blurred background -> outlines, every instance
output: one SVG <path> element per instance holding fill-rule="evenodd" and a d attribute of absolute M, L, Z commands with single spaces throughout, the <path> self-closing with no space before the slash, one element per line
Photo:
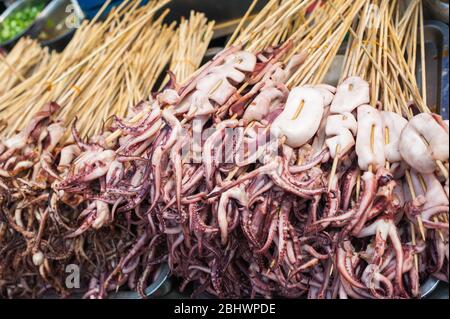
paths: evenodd
<path fill-rule="evenodd" d="M 82 19 L 92 19 L 106 2 L 102 0 L 20 0 L 15 1 L 4 0 L 0 2 L 0 46 L 8 50 L 23 36 L 28 36 L 39 39 L 43 44 L 59 51 L 63 49 L 70 40 L 76 27 Z M 170 13 L 166 18 L 167 21 L 179 20 L 183 16 L 188 17 L 191 10 L 203 12 L 207 15 L 208 19 L 216 21 L 215 36 L 220 36 L 231 32 L 245 12 L 252 0 L 231 0 L 227 1 L 205 0 L 172 0 L 168 6 Z M 106 16 L 111 8 L 120 4 L 123 0 L 112 0 L 102 16 Z M 268 0 L 260 0 L 254 12 L 258 11 L 266 4 Z M 142 5 L 149 1 L 143 0 Z"/>
<path fill-rule="evenodd" d="M 72 37 L 76 27 L 83 18 L 92 19 L 104 4 L 105 0 L 0 0 L 0 47 L 7 50 L 11 48 L 20 38 L 26 35 L 39 40 L 42 44 L 58 51 L 62 50 Z M 190 10 L 204 12 L 210 20 L 216 20 L 215 38 L 228 34 L 233 30 L 239 18 L 243 15 L 250 4 L 252 0 L 229 0 L 225 1 L 209 0 L 174 0 L 169 4 L 170 14 L 166 17 L 167 21 L 179 20 L 182 16 L 188 17 Z M 448 24 L 449 8 L 448 0 L 426 0 L 426 19 L 434 19 Z M 105 10 L 105 14 L 113 7 L 119 5 L 123 0 L 111 0 L 110 6 Z M 254 12 L 258 11 L 266 4 L 268 0 L 260 0 L 257 5 Z M 141 1 L 145 4 L 148 0 Z"/>

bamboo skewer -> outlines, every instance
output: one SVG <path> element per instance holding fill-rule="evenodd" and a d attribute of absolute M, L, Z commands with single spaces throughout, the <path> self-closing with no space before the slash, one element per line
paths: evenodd
<path fill-rule="evenodd" d="M 382 24 L 381 30 L 381 34 L 379 37 L 379 42 L 382 43 L 378 51 L 378 61 L 373 57 L 374 53 L 373 49 L 370 55 L 368 51 L 363 45 L 362 48 L 366 54 L 371 62 L 373 66 L 370 72 L 372 81 L 374 80 L 373 74 L 373 70 L 377 70 L 378 72 L 375 78 L 375 82 L 378 83 L 380 79 L 378 75 L 380 75 L 383 80 L 385 85 L 389 88 L 389 91 L 383 91 L 385 105 L 391 105 L 391 103 L 386 103 L 389 97 L 394 100 L 406 100 L 402 98 L 400 99 L 399 98 L 402 94 L 398 95 L 390 85 L 388 81 L 386 81 L 388 77 L 386 76 L 388 73 L 387 65 L 387 61 L 392 64 L 390 67 L 395 69 L 395 63 L 393 63 L 393 60 L 389 53 L 386 51 L 387 41 L 386 30 L 390 31 L 392 37 L 392 30 L 389 24 L 387 30 L 385 26 L 389 17 L 384 14 L 384 18 L 382 18 L 386 21 Z M 346 53 L 347 61 L 346 72 L 353 72 L 348 69 L 351 64 L 355 69 L 355 62 L 351 63 L 347 62 L 352 60 L 349 59 L 349 52 L 355 52 L 348 49 Z M 419 228 L 423 239 L 425 239 L 425 232 L 422 221 L 419 215 L 418 222 Z M 409 78 L 413 77 L 407 73 L 408 79 L 403 77 L 414 97 L 415 90 L 413 86 L 409 83 Z M 351 29 L 350 31 L 356 41 L 363 42 L 360 40 L 358 40 L 358 35 L 361 36 L 361 32 L 358 34 Z M 409 183 L 410 179 L 409 171 L 407 177 L 408 184 L 411 190 L 414 198 L 416 193 L 411 188 L 413 183 Z M 376 84 L 375 89 L 377 93 L 374 97 L 376 99 L 379 92 L 378 90 L 379 84 Z M 383 60 L 383 72 L 380 72 L 379 63 L 380 65 Z M 359 32 L 366 27 L 364 25 L 358 28 Z M 389 132 L 387 132 L 386 136 L 387 142 L 388 140 Z M 359 196 L 359 189 L 357 189 L 357 196 Z M 389 162 L 385 165 L 389 168 Z M 398 68 L 397 73 L 401 72 Z M 329 180 L 332 181 L 332 175 Z M 359 72 L 362 72 L 361 68 Z M 416 260 L 416 266 L 418 263 Z M 394 47 L 396 44 L 394 42 Z M 383 55 L 383 58 L 380 56 Z M 414 236 L 414 233 L 411 234 Z M 412 239 L 415 241 L 415 238 Z M 417 259 L 417 256 L 414 257 Z M 366 73 L 363 75 L 367 75 Z M 383 48 L 383 50 L 380 49 Z M 393 104 L 396 105 L 396 103 Z"/>
<path fill-rule="evenodd" d="M 258 2 L 258 0 L 253 0 L 250 6 L 245 14 L 240 20 L 239 24 L 238 25 L 231 36 L 227 43 L 226 48 L 232 45 L 233 45 L 234 41 L 237 37 L 243 26 L 248 18 L 251 14 L 254 8 Z"/>
<path fill-rule="evenodd" d="M 410 191 L 411 197 L 412 195 L 413 200 L 415 200 L 417 196 L 416 195 L 412 181 L 411 175 L 409 171 L 407 170 L 405 173 L 406 180 Z M 426 240 L 425 230 L 424 228 L 422 219 L 420 215 L 418 215 L 417 218 L 418 223 L 421 236 L 424 241 Z"/>
<path fill-rule="evenodd" d="M 169 68 L 174 74 L 178 82 L 183 82 L 197 70 L 204 56 L 210 41 L 213 35 L 214 22 L 207 22 L 207 20 L 203 14 L 191 11 L 189 21 L 183 18 L 177 31 L 178 40 L 175 45 L 176 46 L 171 63 Z M 167 77 L 161 86 L 162 89 L 168 80 Z"/>
<path fill-rule="evenodd" d="M 422 97 L 425 105 L 427 105 L 426 88 L 426 72 L 425 53 L 425 49 L 424 30 L 423 7 L 422 3 L 419 7 L 420 19 L 419 18 L 420 24 L 420 42 L 421 62 L 421 66 L 422 70 L 421 74 L 422 86 Z"/>
<path fill-rule="evenodd" d="M 6 65 L 9 70 L 17 77 L 18 77 L 20 81 L 24 81 L 25 79 L 22 74 L 18 72 L 14 66 L 10 64 L 4 55 L 0 53 L 0 59 L 2 63 Z"/>
<path fill-rule="evenodd" d="M 6 56 L 0 55 L 2 60 L 0 62 L 0 96 L 27 79 L 41 71 L 47 63 L 51 55 L 48 49 L 41 47 L 37 41 L 24 37 L 26 38 L 21 38 L 11 51 Z"/>
<path fill-rule="evenodd" d="M 80 67 L 89 62 L 90 60 L 116 41 L 120 39 L 121 37 L 132 29 L 144 23 L 150 16 L 154 14 L 154 12 L 158 10 L 168 3 L 168 0 L 162 0 L 162 2 L 156 6 L 153 10 L 148 11 L 147 13 L 131 23 L 131 24 L 103 44 L 82 60 L 77 64 L 70 68 L 60 76 L 54 80 L 54 85 L 61 81 L 66 77 L 80 68 Z"/>
<path fill-rule="evenodd" d="M 168 13 L 166 9 L 157 18 L 155 15 L 157 10 L 168 1 L 164 0 L 150 3 L 138 9 L 139 2 L 133 1 L 125 1 L 111 11 L 104 22 L 98 23 L 95 19 L 88 23 L 84 22 L 64 51 L 59 54 L 52 54 L 53 62 L 49 62 L 43 69 L 0 97 L 0 116 L 4 116 L 9 124 L 4 131 L 5 136 L 10 136 L 20 129 L 41 106 L 49 101 L 55 101 L 62 106 L 56 117 L 64 121 L 68 125 L 77 114 L 80 131 L 83 135 L 100 134 L 104 128 L 104 121 L 114 114 L 122 117 L 126 116 L 129 108 L 147 98 L 167 64 L 171 61 L 171 66 L 180 78 L 187 76 L 198 67 L 212 36 L 213 22 L 208 23 L 202 14 L 191 13 L 191 17 L 176 31 L 182 37 L 185 44 L 180 44 L 178 48 L 183 49 L 193 57 L 193 63 L 185 63 L 171 54 L 178 49 L 174 23 L 168 26 L 161 24 Z M 20 105 L 24 105 L 24 112 L 14 112 Z M 66 139 L 71 139 L 71 133 L 66 133 Z M 146 22 L 146 28 L 140 28 Z M 40 79 L 45 79 L 46 84 Z"/>

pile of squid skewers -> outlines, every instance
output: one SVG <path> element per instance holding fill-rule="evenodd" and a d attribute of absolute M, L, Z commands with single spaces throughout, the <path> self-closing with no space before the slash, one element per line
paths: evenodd
<path fill-rule="evenodd" d="M 145 233 L 141 225 L 128 223 L 124 216 L 118 216 L 113 223 L 94 232 L 87 232 L 82 236 L 72 237 L 67 234 L 75 231 L 80 220 L 84 218 L 83 213 L 84 198 L 76 195 L 70 195 L 61 200 L 52 185 L 68 172 L 69 166 L 80 151 L 79 146 L 69 145 L 62 148 L 56 145 L 63 139 L 66 129 L 62 123 L 51 118 L 61 107 L 55 103 L 49 103 L 40 110 L 20 133 L 2 142 L 0 149 L 0 203 L 1 207 L 0 222 L 0 297 L 5 298 L 39 298 L 56 294 L 62 297 L 73 295 L 89 297 L 107 294 L 100 290 L 98 282 L 106 281 L 105 274 L 111 273 L 117 268 L 119 261 L 126 258 L 135 243 L 136 234 Z M 125 276 L 108 286 L 108 291 L 115 290 L 124 285 L 143 294 L 148 281 L 153 281 L 160 270 L 158 265 L 152 267 L 141 264 L 140 272 Z M 76 266 L 81 285 L 67 286 L 67 279 L 73 268 L 70 266 Z M 152 241 L 153 250 L 147 245 L 147 255 L 151 258 L 161 249 L 159 236 L 153 236 Z M 108 209 L 107 204 L 96 201 L 99 219 L 102 210 Z"/>
<path fill-rule="evenodd" d="M 103 298 L 125 285 L 145 295 L 144 288 L 157 273 L 161 263 L 167 263 L 173 275 L 182 278 L 181 291 L 192 288 L 192 296 L 212 295 L 222 298 L 256 297 L 363 298 L 420 298 L 420 284 L 431 276 L 448 281 L 448 172 L 448 125 L 436 114 L 418 114 L 408 121 L 398 114 L 381 110 L 381 105 L 370 105 L 369 83 L 356 76 L 347 78 L 336 88 L 326 84 L 298 86 L 288 90 L 286 84 L 305 59 L 305 53 L 294 55 L 286 65 L 280 62 L 293 43 L 289 41 L 279 47 L 270 47 L 255 54 L 233 46 L 222 51 L 181 86 L 173 76 L 165 89 L 135 106 L 125 119 L 114 117 L 109 130 L 85 140 L 79 136 L 75 120 L 71 129 L 75 144 L 56 147 L 65 130 L 60 123 L 50 121 L 58 106 L 54 103 L 47 104 L 19 134 L 2 142 L 0 149 L 0 296 L 39 296 L 51 288 L 62 295 L 71 293 L 64 288 L 64 266 L 71 263 L 84 265 L 85 298 Z M 426 237 L 411 243 L 410 222 L 418 226 L 418 215 Z M 408 180 L 420 187 L 411 195 Z M 18 283 L 17 271 L 23 272 Z"/>

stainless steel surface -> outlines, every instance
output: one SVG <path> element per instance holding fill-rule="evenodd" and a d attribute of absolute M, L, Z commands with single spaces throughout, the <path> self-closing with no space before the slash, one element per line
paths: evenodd
<path fill-rule="evenodd" d="M 15 3 L 17 1 L 15 0 L 2 0 L 3 3 L 7 6 L 9 6 Z"/>
<path fill-rule="evenodd" d="M 428 299 L 449 299 L 449 287 L 448 283 L 442 282 L 438 282 L 438 283 L 434 289 L 430 290 L 429 294 L 425 297 Z"/>
<path fill-rule="evenodd" d="M 431 277 L 423 283 L 420 288 L 422 298 L 426 298 L 429 297 L 429 299 L 436 288 L 437 288 L 440 282 L 440 281 L 432 277 Z"/>
<path fill-rule="evenodd" d="M 18 10 L 22 9 L 24 7 L 29 4 L 40 3 L 43 1 L 41 0 L 18 0 L 9 6 L 0 16 L 0 23 L 1 23 L 9 16 Z M 0 43 L 1 46 L 8 47 L 13 45 L 18 39 L 24 35 L 29 34 L 29 32 L 33 26 L 35 22 L 33 23 L 32 23 L 25 29 L 20 33 L 13 38 L 3 43 Z M 39 18 L 42 13 L 42 11 L 35 20 L 36 22 L 38 18 Z"/>
<path fill-rule="evenodd" d="M 33 38 L 38 38 L 41 32 L 45 31 L 50 32 L 51 28 L 61 23 L 63 23 L 69 26 L 65 32 L 57 36 L 48 39 L 41 42 L 44 45 L 60 51 L 65 47 L 72 37 L 76 30 L 76 27 L 82 23 L 80 22 L 84 19 L 84 15 L 77 1 L 75 0 L 52 0 L 46 7 L 39 16 L 35 23 L 33 25 L 29 32 Z"/>
<path fill-rule="evenodd" d="M 449 23 L 449 5 L 448 1 L 434 0 L 426 0 L 425 2 L 428 9 L 433 19 L 436 19 L 442 21 L 446 23 Z"/>
<path fill-rule="evenodd" d="M 170 270 L 167 264 L 163 264 L 158 275 L 156 280 L 146 289 L 145 288 L 145 293 L 148 298 L 162 298 L 166 296 L 171 291 L 172 287 L 172 283 L 169 277 L 170 273 Z M 119 292 L 112 294 L 107 298 L 111 299 L 140 299 L 139 294 L 135 292 L 119 291 Z"/>
<path fill-rule="evenodd" d="M 156 279 L 145 291 L 147 298 L 165 298 L 172 290 L 172 282 L 169 277 L 170 273 L 170 270 L 167 264 L 163 264 L 160 268 L 159 272 L 156 277 Z M 115 293 L 109 293 L 107 299 L 140 299 L 139 294 L 133 291 L 120 291 Z M 69 299 L 81 299 L 86 291 L 79 289 L 70 294 Z M 42 299 L 60 299 L 60 296 L 54 292 L 51 292 L 44 295 Z"/>

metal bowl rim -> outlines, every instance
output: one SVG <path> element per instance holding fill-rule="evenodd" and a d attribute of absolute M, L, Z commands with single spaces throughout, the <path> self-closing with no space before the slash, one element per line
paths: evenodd
<path fill-rule="evenodd" d="M 36 16 L 34 21 L 26 28 L 20 33 L 18 33 L 15 37 L 10 39 L 5 42 L 0 43 L 0 46 L 7 46 L 13 43 L 24 35 L 29 31 L 31 30 L 31 29 L 39 19 L 42 14 L 45 10 L 47 6 L 51 4 L 53 1 L 50 2 L 50 3 L 46 5 L 42 11 Z M 0 16 L 0 23 L 1 23 L 11 14 L 19 7 L 24 4 L 30 2 L 37 1 L 39 0 L 18 0 L 12 4 L 8 7 L 6 9 Z"/>
<path fill-rule="evenodd" d="M 59 0 L 53 0 L 47 5 L 41 13 L 38 18 L 35 22 L 35 24 L 42 21 L 46 21 L 49 18 L 52 11 L 56 6 L 58 4 Z M 56 37 L 44 41 L 40 41 L 42 45 L 47 46 L 60 40 L 75 32 L 76 32 L 77 28 L 70 28 L 64 33 Z M 86 17 L 81 9 L 77 0 L 68 0 L 75 8 L 74 12 L 79 20 L 82 21 Z M 68 1 L 66 0 L 61 0 L 62 1 Z"/>

